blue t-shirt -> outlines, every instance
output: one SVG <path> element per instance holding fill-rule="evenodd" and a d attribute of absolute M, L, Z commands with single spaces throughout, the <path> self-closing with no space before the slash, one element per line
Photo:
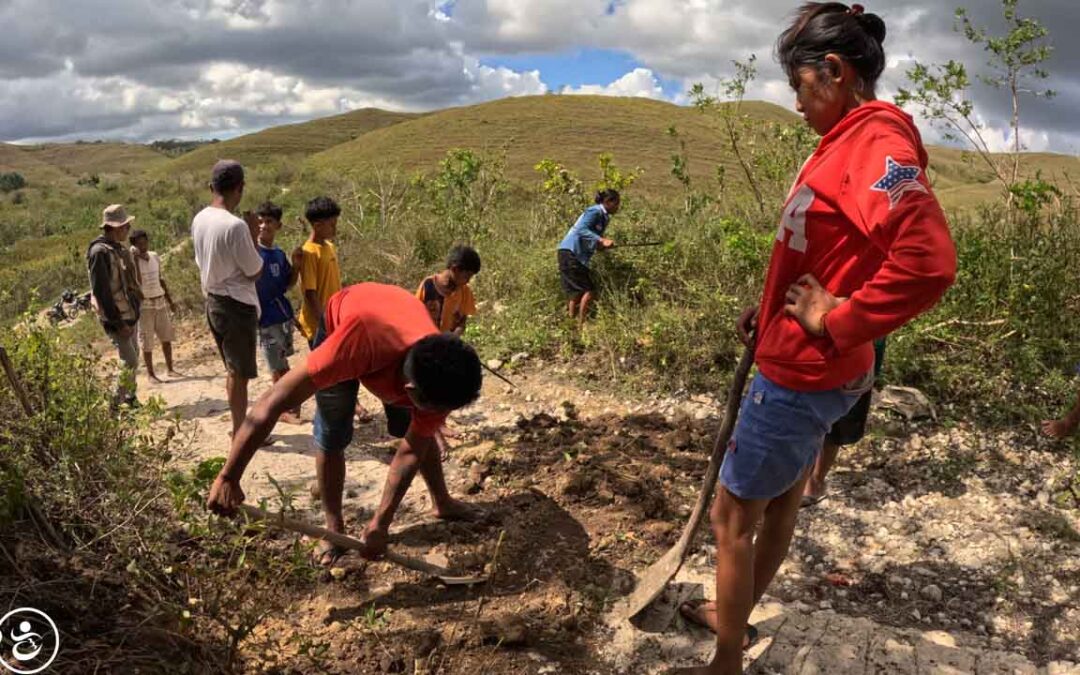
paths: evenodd
<path fill-rule="evenodd" d="M 586 209 L 560 243 L 559 250 L 570 250 L 583 265 L 588 266 L 597 246 L 607 227 L 610 217 L 601 204 L 597 204 Z"/>
<path fill-rule="evenodd" d="M 264 327 L 281 324 L 293 320 L 294 311 L 286 295 L 292 268 L 284 251 L 279 247 L 268 248 L 258 244 L 258 251 L 263 260 L 263 271 L 257 282 L 256 287 L 261 309 L 260 326 Z"/>

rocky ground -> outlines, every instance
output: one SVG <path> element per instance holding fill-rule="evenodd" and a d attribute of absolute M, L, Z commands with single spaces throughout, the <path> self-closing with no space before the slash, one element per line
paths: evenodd
<path fill-rule="evenodd" d="M 590 390 L 568 366 L 518 357 L 501 368 L 518 385 L 516 390 L 489 376 L 480 403 L 452 417 L 453 447 L 447 466 L 451 489 L 489 510 L 480 524 L 445 524 L 426 517 L 427 499 L 420 482 L 413 487 L 392 532 L 392 548 L 470 573 L 490 572 L 491 582 L 471 589 L 447 588 L 384 563 L 368 564 L 352 555 L 312 592 L 303 592 L 285 615 L 270 618 L 244 648 L 245 667 L 252 672 L 565 673 L 651 673 L 710 657 L 710 635 L 684 624 L 673 609 L 681 599 L 711 594 L 712 547 L 704 530 L 685 567 L 667 593 L 637 625 L 610 625 L 605 616 L 613 601 L 633 587 L 635 576 L 677 539 L 705 467 L 721 405 L 709 396 L 628 397 Z M 1033 428 L 1002 431 L 905 418 L 877 409 L 870 438 L 843 453 L 830 485 L 830 498 L 802 513 L 791 554 L 755 617 L 764 637 L 746 658 L 751 673 L 1080 673 L 1080 623 L 1080 504 L 1077 462 L 1068 451 L 1039 440 Z M 188 377 L 161 385 L 142 384 L 141 395 L 159 395 L 184 422 L 190 438 L 183 461 L 191 463 L 226 452 L 228 424 L 220 364 L 202 325 L 193 325 L 178 347 L 178 364 Z M 278 426 L 274 444 L 257 454 L 244 481 L 249 500 L 276 495 L 270 477 L 294 492 L 314 523 L 318 507 L 306 492 L 315 472 L 309 426 Z M 379 419 L 360 428 L 349 450 L 346 513 L 356 534 L 376 503 L 392 447 Z"/>

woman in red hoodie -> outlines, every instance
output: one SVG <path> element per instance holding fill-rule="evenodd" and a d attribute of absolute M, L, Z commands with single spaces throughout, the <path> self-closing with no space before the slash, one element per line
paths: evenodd
<path fill-rule="evenodd" d="M 755 346 L 758 372 L 744 401 L 734 437 L 721 468 L 720 487 L 710 515 L 717 547 L 716 602 L 680 608 L 688 619 L 710 626 L 717 634 L 717 652 L 711 665 L 677 672 L 728 675 L 741 673 L 741 652 L 756 632 L 746 623 L 787 553 L 805 483 L 827 431 L 873 383 L 873 340 L 889 334 L 935 304 L 955 279 L 956 257 L 947 222 L 926 178 L 927 155 L 912 119 L 895 105 L 875 100 L 875 84 L 884 68 L 885 23 L 859 6 L 832 2 L 804 4 L 777 42 L 777 56 L 796 93 L 796 108 L 823 139 L 798 174 L 781 217 L 760 307 L 748 309 L 739 320 L 739 333 L 748 347 Z"/>

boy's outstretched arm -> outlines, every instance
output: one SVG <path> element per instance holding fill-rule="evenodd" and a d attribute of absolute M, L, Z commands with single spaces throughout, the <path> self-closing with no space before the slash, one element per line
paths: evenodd
<path fill-rule="evenodd" d="M 290 370 L 262 396 L 248 414 L 234 436 L 228 459 L 212 485 L 207 501 L 207 508 L 213 512 L 230 516 L 245 498 L 239 483 L 248 464 L 257 450 L 269 435 L 282 413 L 298 407 L 315 393 L 316 388 L 305 367 Z"/>

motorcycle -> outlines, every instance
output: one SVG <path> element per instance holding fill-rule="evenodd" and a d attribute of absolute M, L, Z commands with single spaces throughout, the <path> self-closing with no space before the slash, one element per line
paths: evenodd
<path fill-rule="evenodd" d="M 89 312 L 92 308 L 90 292 L 77 296 L 75 291 L 67 288 L 58 300 L 47 313 L 49 320 L 54 324 L 58 324 L 68 320 L 74 320 L 82 312 Z"/>

